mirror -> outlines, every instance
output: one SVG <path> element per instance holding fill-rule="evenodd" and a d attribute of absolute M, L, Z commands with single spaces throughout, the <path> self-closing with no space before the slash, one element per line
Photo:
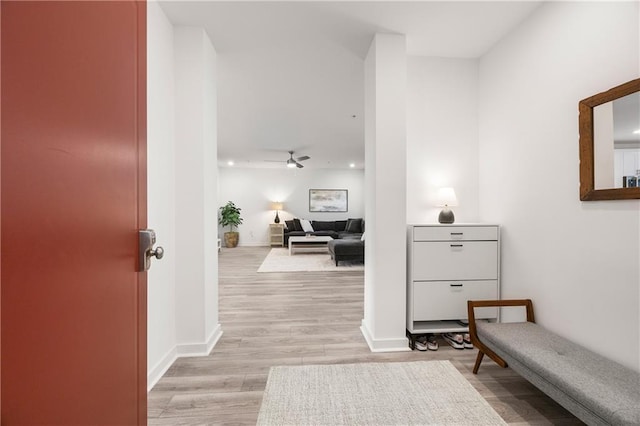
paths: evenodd
<path fill-rule="evenodd" d="M 593 110 L 594 152 L 594 186 L 596 190 L 601 189 L 637 187 L 640 176 L 640 92 L 636 92 L 610 102 L 596 106 Z"/>
<path fill-rule="evenodd" d="M 585 99 L 579 102 L 580 160 L 580 199 L 584 201 L 597 200 L 640 199 L 640 79 L 636 79 Z"/>

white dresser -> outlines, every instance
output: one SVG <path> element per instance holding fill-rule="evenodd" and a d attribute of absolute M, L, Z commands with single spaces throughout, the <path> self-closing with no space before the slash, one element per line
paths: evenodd
<path fill-rule="evenodd" d="M 500 230 L 498 225 L 472 224 L 435 225 L 409 225 L 407 241 L 408 245 L 407 260 L 407 329 L 410 334 L 467 331 L 467 300 L 500 299 Z M 498 308 L 493 308 L 476 309 L 476 318 L 498 320 Z"/>

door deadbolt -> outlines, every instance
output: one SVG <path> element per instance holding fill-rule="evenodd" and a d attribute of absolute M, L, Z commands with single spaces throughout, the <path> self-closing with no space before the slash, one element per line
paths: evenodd
<path fill-rule="evenodd" d="M 139 230 L 139 267 L 138 271 L 141 272 L 148 271 L 151 264 L 151 258 L 154 257 L 159 260 L 164 256 L 164 249 L 159 246 L 155 248 L 153 247 L 156 242 L 156 238 L 155 231 L 151 229 L 145 229 L 143 230 Z"/>

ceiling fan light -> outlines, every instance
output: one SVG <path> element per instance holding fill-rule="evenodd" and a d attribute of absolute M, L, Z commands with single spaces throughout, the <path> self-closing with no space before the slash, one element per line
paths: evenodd
<path fill-rule="evenodd" d="M 286 164 L 288 168 L 295 168 L 296 166 L 296 165 L 295 161 L 287 160 L 287 164 Z"/>

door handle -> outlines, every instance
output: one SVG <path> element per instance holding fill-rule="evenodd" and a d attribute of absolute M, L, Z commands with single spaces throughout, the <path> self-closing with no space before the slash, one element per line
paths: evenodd
<path fill-rule="evenodd" d="M 143 230 L 139 230 L 139 254 L 138 271 L 143 272 L 148 271 L 151 265 L 151 257 L 154 257 L 159 260 L 163 258 L 164 254 L 164 249 L 159 246 L 155 248 L 153 246 L 156 241 L 155 231 L 151 229 L 145 229 Z"/>
<path fill-rule="evenodd" d="M 163 247 L 159 246 L 149 251 L 149 257 L 154 257 L 159 260 L 163 258 L 164 254 L 164 250 Z"/>

